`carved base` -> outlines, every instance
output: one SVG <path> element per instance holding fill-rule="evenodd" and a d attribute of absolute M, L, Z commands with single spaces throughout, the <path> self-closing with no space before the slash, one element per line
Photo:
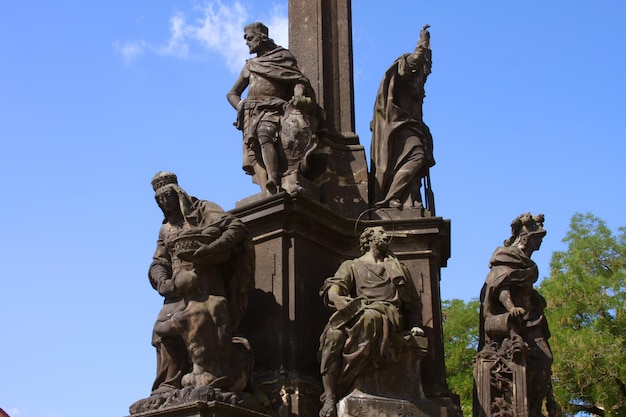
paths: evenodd
<path fill-rule="evenodd" d="M 165 417 L 188 417 L 195 416 L 199 417 L 218 416 L 266 416 L 260 411 L 264 411 L 258 401 L 252 394 L 244 392 L 233 392 L 223 391 L 207 386 L 195 388 L 189 387 L 160 394 L 156 394 L 144 399 L 138 400 L 129 407 L 132 417 L 160 416 Z"/>
<path fill-rule="evenodd" d="M 311 182 L 298 172 L 294 172 L 286 175 L 281 178 L 281 190 L 275 194 L 270 194 L 269 192 L 265 191 L 249 196 L 236 202 L 236 207 L 239 208 L 264 202 L 272 198 L 277 199 L 285 196 L 285 193 L 294 196 L 298 195 L 303 197 L 305 196 L 310 199 L 319 202 L 320 198 L 320 191 L 318 186 Z"/>
<path fill-rule="evenodd" d="M 429 400 L 421 400 L 414 403 L 408 401 L 381 397 L 368 394 L 355 390 L 339 402 L 337 411 L 338 417 L 395 417 L 399 416 L 408 417 L 429 417 L 431 416 L 448 417 L 448 412 L 447 408 Z"/>
<path fill-rule="evenodd" d="M 317 186 L 307 179 L 299 172 L 294 172 L 289 174 L 284 175 L 281 180 L 281 188 L 289 194 L 292 195 L 296 194 L 305 195 L 309 198 L 319 202 L 320 198 L 319 187 Z"/>
<path fill-rule="evenodd" d="M 214 401 L 210 402 L 198 402 L 176 406 L 169 407 L 166 409 L 146 412 L 132 415 L 132 417 L 268 417 L 268 414 L 261 413 L 252 411 L 235 406 Z"/>
<path fill-rule="evenodd" d="M 282 369 L 281 371 L 260 373 L 255 376 L 255 386 L 258 391 L 266 396 L 271 408 L 278 417 L 318 417 L 321 406 L 320 397 L 322 391 L 322 384 L 318 379 L 298 374 L 296 371 L 288 372 Z"/>
<path fill-rule="evenodd" d="M 414 219 L 417 217 L 433 217 L 432 213 L 426 209 L 422 208 L 402 208 L 404 209 L 396 208 L 378 208 L 370 213 L 371 220 L 393 220 Z"/>
<path fill-rule="evenodd" d="M 421 369 L 420 363 L 428 351 L 428 339 L 423 336 L 405 336 L 406 345 L 395 360 L 380 367 L 372 369 L 364 374 L 356 383 L 354 387 L 357 391 L 371 395 L 417 403 L 426 399 L 423 391 Z"/>
<path fill-rule="evenodd" d="M 503 416 L 529 416 L 527 396 L 526 365 L 524 352 L 525 347 L 521 339 L 518 335 L 516 339 L 506 338 L 502 344 L 495 343 L 484 346 L 474 359 L 474 377 L 476 388 L 476 392 L 474 408 L 474 414 L 480 417 Z"/>

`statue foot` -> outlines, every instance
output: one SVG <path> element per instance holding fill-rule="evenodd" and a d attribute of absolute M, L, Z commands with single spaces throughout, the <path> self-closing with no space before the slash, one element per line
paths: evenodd
<path fill-rule="evenodd" d="M 268 180 L 265 186 L 268 192 L 273 195 L 273 194 L 277 194 L 278 190 L 278 188 L 276 182 L 272 180 Z"/>
<path fill-rule="evenodd" d="M 326 398 L 322 407 L 319 413 L 319 417 L 337 417 L 337 413 L 336 404 L 333 398 Z"/>
<path fill-rule="evenodd" d="M 161 384 L 160 386 L 151 392 L 151 395 L 158 395 L 163 394 L 174 391 L 178 388 L 177 387 L 167 384 Z"/>
<path fill-rule="evenodd" d="M 396 208 L 401 209 L 403 205 L 400 201 L 399 199 L 392 199 L 390 200 L 382 200 L 375 203 L 374 206 L 377 208 L 385 208 L 387 207 L 392 208 Z"/>
<path fill-rule="evenodd" d="M 205 372 L 191 373 L 187 374 L 183 376 L 182 381 L 182 385 L 186 387 L 187 386 L 191 386 L 196 387 L 212 385 L 218 378 L 214 375 L 208 372 L 204 371 Z"/>

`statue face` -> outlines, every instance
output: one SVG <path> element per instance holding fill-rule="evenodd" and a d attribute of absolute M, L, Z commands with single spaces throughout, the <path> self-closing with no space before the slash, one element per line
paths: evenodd
<path fill-rule="evenodd" d="M 377 247 L 379 250 L 386 251 L 388 248 L 388 236 L 383 228 L 377 227 L 374 231 L 370 239 L 370 245 Z"/>
<path fill-rule="evenodd" d="M 161 193 L 156 196 L 157 202 L 163 211 L 170 212 L 174 210 L 178 206 L 179 202 L 177 193 L 171 189 L 169 189 Z"/>
<path fill-rule="evenodd" d="M 246 39 L 246 44 L 249 48 L 249 50 L 250 54 L 257 53 L 261 44 L 261 38 L 260 34 L 256 32 L 251 30 L 246 30 L 244 36 L 245 41 Z"/>
<path fill-rule="evenodd" d="M 534 251 L 539 250 L 540 247 L 542 242 L 543 236 L 543 235 L 537 233 L 533 233 L 535 234 L 531 234 L 528 238 L 528 241 L 526 246 L 531 252 Z"/>

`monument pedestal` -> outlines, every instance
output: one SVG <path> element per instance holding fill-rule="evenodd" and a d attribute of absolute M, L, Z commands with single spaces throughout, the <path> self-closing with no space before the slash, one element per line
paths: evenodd
<path fill-rule="evenodd" d="M 426 396 L 441 403 L 454 404 L 454 396 L 447 388 L 445 377 L 439 284 L 441 267 L 445 266 L 450 253 L 450 221 L 437 217 L 400 217 L 393 219 L 388 216 L 365 213 L 357 223 L 358 214 L 351 218 L 344 217 L 323 204 L 304 195 L 282 193 L 256 201 L 247 199 L 231 211 L 246 223 L 255 244 L 256 260 L 255 289 L 250 293 L 247 313 L 239 329 L 250 342 L 255 358 L 255 384 L 271 401 L 275 410 L 289 410 L 288 416 L 317 417 L 322 404 L 319 399 L 322 389 L 318 358 L 319 338 L 331 312 L 325 309 L 318 293 L 325 279 L 332 276 L 343 261 L 361 256 L 358 237 L 365 227 L 376 225 L 385 227 L 393 237 L 390 246 L 394 253 L 408 268 L 421 300 L 425 335 L 428 339 L 428 351 L 422 363 L 422 380 Z"/>
<path fill-rule="evenodd" d="M 485 349 L 475 358 L 474 369 L 474 376 L 476 383 L 476 394 L 474 408 L 474 415 L 480 417 L 488 417 L 506 414 L 518 416 L 529 416 L 527 399 L 528 395 L 526 375 L 527 371 L 525 361 L 521 358 L 514 360 L 489 349 Z"/>
<path fill-rule="evenodd" d="M 411 402 L 404 400 L 393 399 L 371 395 L 355 390 L 339 402 L 337 411 L 338 417 L 396 417 L 400 416 L 407 417 L 430 417 L 434 416 L 445 417 L 452 416 L 455 414 L 449 414 L 447 408 L 430 400 L 422 400 Z"/>
<path fill-rule="evenodd" d="M 168 407 L 163 409 L 133 414 L 132 417 L 267 417 L 269 415 L 249 410 L 221 402 L 214 401 L 204 402 L 200 401 L 176 406 Z"/>

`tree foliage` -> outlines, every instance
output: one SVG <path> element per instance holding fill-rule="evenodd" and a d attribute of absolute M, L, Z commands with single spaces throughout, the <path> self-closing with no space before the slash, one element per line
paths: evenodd
<path fill-rule="evenodd" d="M 478 343 L 479 311 L 480 305 L 479 301 L 475 299 L 467 303 L 458 299 L 444 300 L 442 304 L 445 360 L 447 381 L 451 390 L 460 396 L 462 409 L 465 416 L 472 416 L 472 400 L 473 382 L 472 359 L 476 354 Z"/>
<path fill-rule="evenodd" d="M 558 403 L 567 414 L 572 415 L 581 412 L 604 416 L 626 416 L 626 228 L 620 228 L 615 236 L 602 220 L 590 214 L 575 214 L 572 218 L 569 231 L 563 240 L 567 245 L 567 250 L 554 252 L 552 257 L 550 277 L 541 282 L 540 291 L 548 301 L 547 315 L 552 336 L 550 340 L 554 356 L 553 372 L 555 395 Z"/>

